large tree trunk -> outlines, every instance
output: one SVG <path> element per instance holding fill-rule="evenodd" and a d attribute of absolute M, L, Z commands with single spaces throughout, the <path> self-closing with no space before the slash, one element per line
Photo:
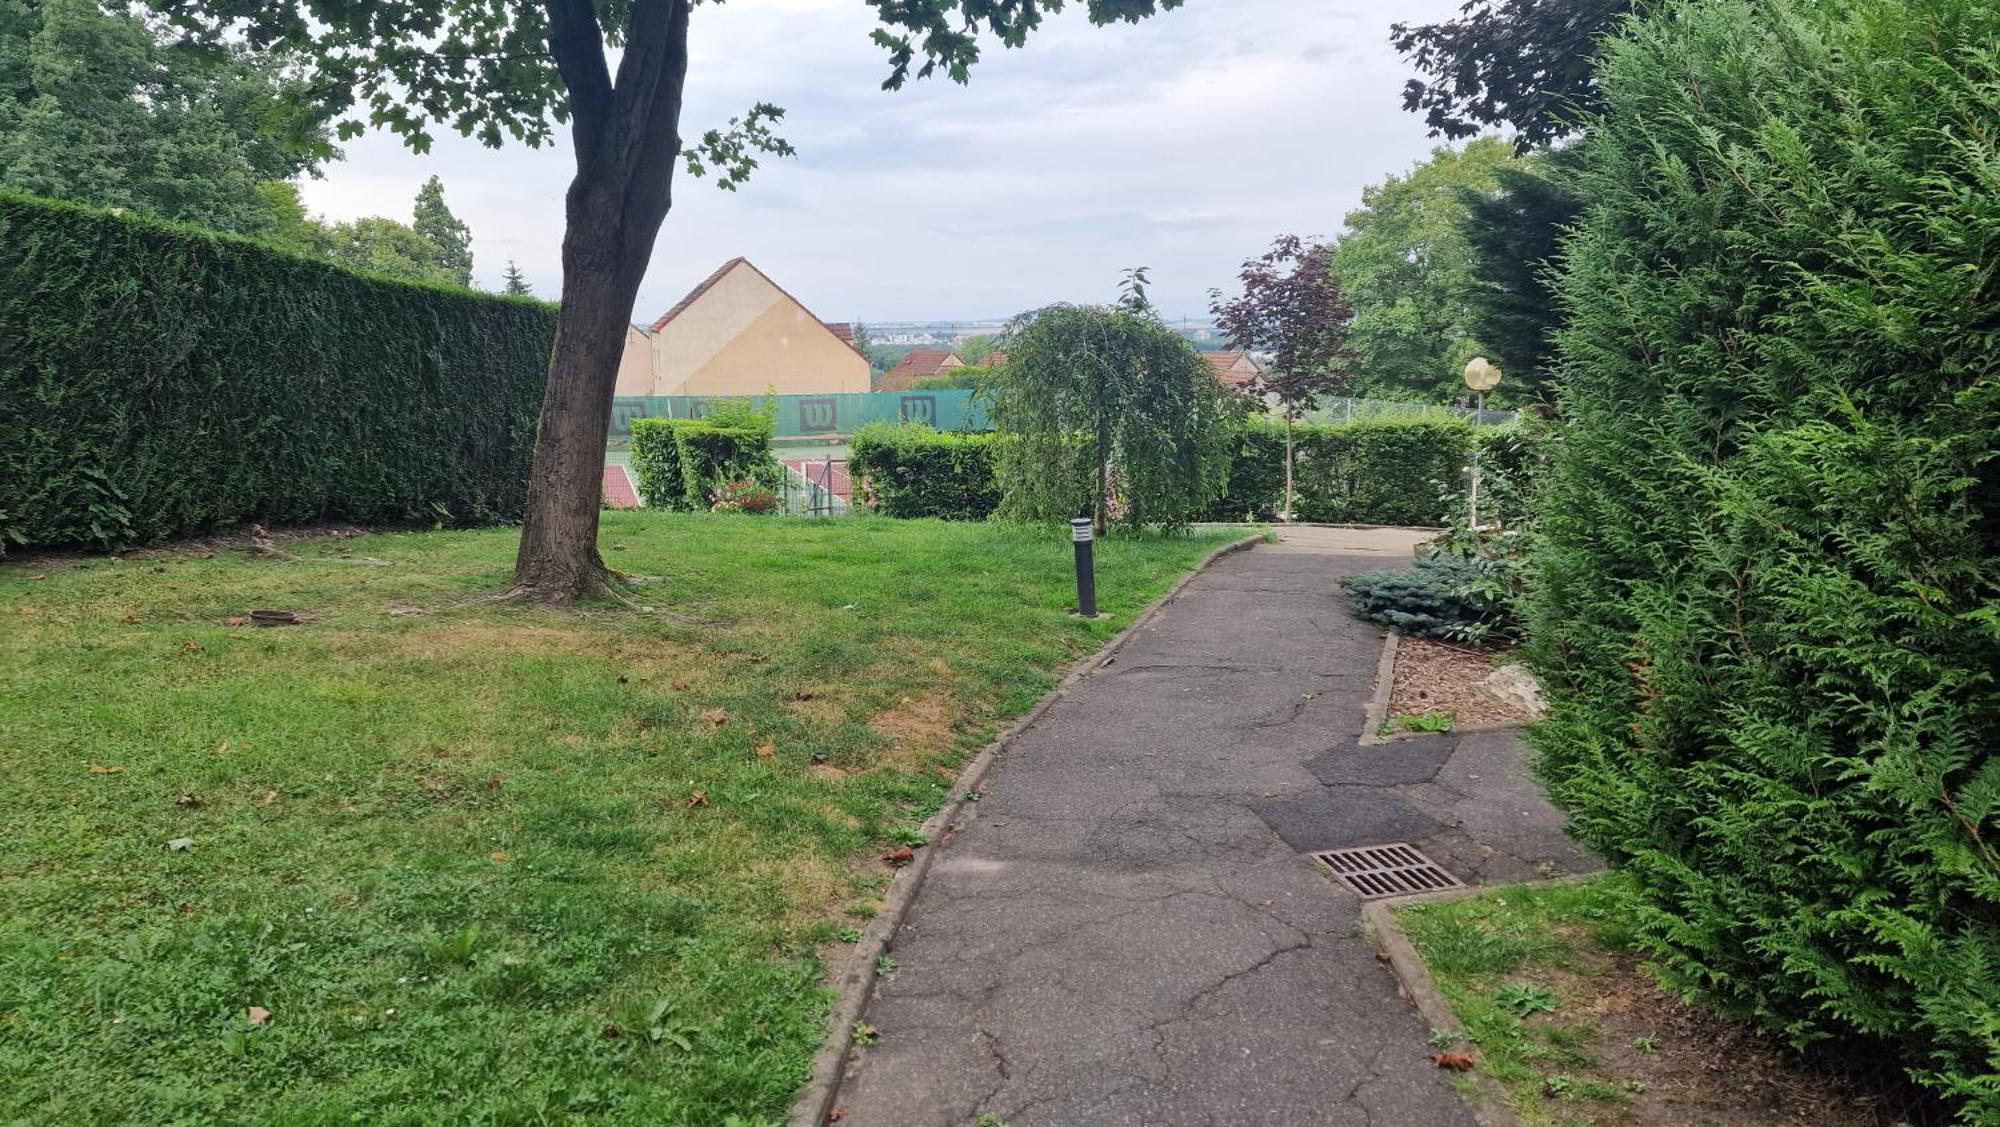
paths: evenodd
<path fill-rule="evenodd" d="M 614 87 L 604 59 L 603 35 L 590 0 L 544 0 L 550 18 L 550 47 L 570 94 L 577 172 L 567 194 L 561 311 L 538 428 L 512 596 L 564 605 L 614 582 L 597 549 L 602 473 L 616 378 L 636 293 L 671 201 L 671 179 L 680 155 L 679 120 L 687 60 L 688 0 L 634 0 L 624 35 L 625 47 Z"/>
<path fill-rule="evenodd" d="M 619 244 L 615 216 L 571 215 L 564 242 L 562 295 L 557 334 L 537 432 L 527 502 L 514 579 L 515 593 L 539 601 L 567 603 L 606 584 L 612 578 L 597 549 L 603 470 L 616 378 L 644 260 L 636 268 L 602 252 Z"/>

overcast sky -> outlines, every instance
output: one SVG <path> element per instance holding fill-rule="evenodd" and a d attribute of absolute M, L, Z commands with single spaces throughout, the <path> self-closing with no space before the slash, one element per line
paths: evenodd
<path fill-rule="evenodd" d="M 1407 169 L 1437 143 L 1399 102 L 1408 70 L 1387 42 L 1389 24 L 1449 17 L 1462 0 L 1200 0 L 1136 26 L 1090 27 L 1076 4 L 1017 51 L 989 44 L 967 87 L 933 79 L 884 93 L 885 53 L 868 39 L 873 11 L 861 0 L 736 0 L 695 10 L 684 134 L 692 137 L 765 99 L 788 109 L 782 131 L 800 151 L 795 159 L 769 160 L 734 194 L 681 175 L 633 319 L 653 318 L 724 260 L 743 254 L 825 319 L 874 321 L 1001 317 L 1057 300 L 1109 301 L 1123 267 L 1150 266 L 1156 302 L 1169 317 L 1205 315 L 1209 287 L 1231 285 L 1237 265 L 1282 232 L 1332 236 L 1366 184 Z M 545 298 L 558 293 L 562 196 L 573 167 L 567 147 L 490 149 L 447 135 L 427 155 L 410 154 L 384 133 L 346 144 L 346 159 L 303 190 L 310 209 L 336 220 L 383 213 L 406 219 L 418 184 L 441 174 L 450 206 L 473 228 L 476 277 L 492 288 L 511 257 Z"/>

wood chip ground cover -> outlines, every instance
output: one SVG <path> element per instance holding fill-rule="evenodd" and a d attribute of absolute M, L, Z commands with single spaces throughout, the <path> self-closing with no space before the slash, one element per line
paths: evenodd
<path fill-rule="evenodd" d="M 1427 639 L 1404 637 L 1398 639 L 1388 711 L 1392 727 L 1396 718 L 1444 714 L 1452 716 L 1456 727 L 1523 722 L 1527 717 L 1503 703 L 1473 693 L 1474 686 L 1494 669 L 1495 653 Z"/>
<path fill-rule="evenodd" d="M 1944 1121 L 1897 1077 L 1880 1071 L 1809 1065 L 1754 1032 L 1661 991 L 1627 943 L 1623 878 L 1610 874 L 1587 881 L 1498 888 L 1457 900 L 1403 905 L 1395 914 L 1471 1040 L 1475 1068 L 1500 1083 L 1509 1104 L 1529 1126 L 1586 1124 L 1601 1127 L 1884 1127 Z"/>
<path fill-rule="evenodd" d="M 1070 552 L 1062 535 L 976 524 L 607 513 L 602 548 L 617 568 L 660 578 L 642 589 L 656 616 L 603 607 L 564 613 L 467 601 L 504 586 L 516 538 L 505 529 L 287 541 L 289 559 L 255 558 L 216 544 L 122 561 L 76 557 L 0 562 L 0 791 L 0 1122 L 544 1122 L 777 1123 L 818 1044 L 827 997 L 820 958 L 881 890 L 882 857 L 945 796 L 952 766 L 1166 588 L 1216 540 L 1106 540 L 1098 548 L 1101 623 L 1070 618 Z M 276 631 L 227 624 L 254 608 L 297 609 L 310 620 Z M 356 554 L 388 566 L 336 566 Z"/>

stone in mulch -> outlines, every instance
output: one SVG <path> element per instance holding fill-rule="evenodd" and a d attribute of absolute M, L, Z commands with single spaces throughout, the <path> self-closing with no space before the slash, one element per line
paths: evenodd
<path fill-rule="evenodd" d="M 1389 718 L 1442 714 L 1451 715 L 1456 728 L 1517 724 L 1536 718 L 1539 695 L 1521 668 L 1498 663 L 1503 654 L 1434 640 L 1405 637 L 1398 640 L 1388 712 Z"/>

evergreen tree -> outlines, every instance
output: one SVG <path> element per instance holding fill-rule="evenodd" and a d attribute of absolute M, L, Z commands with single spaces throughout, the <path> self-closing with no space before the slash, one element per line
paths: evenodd
<path fill-rule="evenodd" d="M 1492 189 L 1460 189 L 1464 214 L 1460 226 L 1469 249 L 1473 286 L 1468 292 L 1467 332 L 1505 372 L 1509 398 L 1517 401 L 1545 397 L 1553 363 L 1554 334 L 1561 323 L 1560 308 L 1551 289 L 1551 275 L 1561 267 L 1561 238 L 1576 219 L 1581 202 L 1567 183 L 1579 147 L 1534 154 L 1496 169 Z"/>
<path fill-rule="evenodd" d="M 416 197 L 412 229 L 435 248 L 433 259 L 439 268 L 441 276 L 460 286 L 470 286 L 473 264 L 470 228 L 455 216 L 446 204 L 440 178 L 433 174 L 421 188 Z"/>
<path fill-rule="evenodd" d="M 533 291 L 522 272 L 514 261 L 509 259 L 505 266 L 503 293 L 514 296 L 534 296 Z"/>

